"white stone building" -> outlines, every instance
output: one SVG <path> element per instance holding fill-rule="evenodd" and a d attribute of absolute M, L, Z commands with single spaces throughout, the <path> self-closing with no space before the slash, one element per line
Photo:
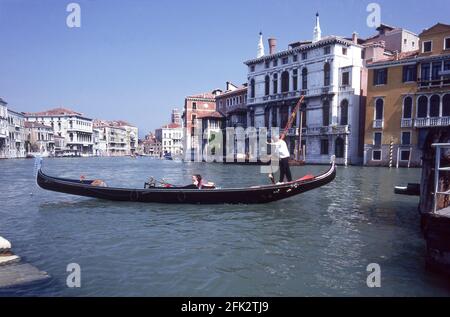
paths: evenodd
<path fill-rule="evenodd" d="M 85 156 L 93 155 L 93 146 L 94 142 L 93 137 L 93 120 L 84 116 L 80 113 L 64 108 L 57 108 L 46 111 L 34 113 L 25 113 L 27 121 L 40 123 L 52 127 L 54 132 L 54 136 L 64 137 L 66 146 L 62 152 L 70 152 L 74 154 Z"/>
<path fill-rule="evenodd" d="M 99 135 L 94 150 L 95 155 L 106 156 L 123 156 L 130 155 L 130 149 L 129 134 L 126 128 L 120 125 L 114 121 L 98 120 L 94 120 L 94 128 L 97 132 L 94 133 L 94 135 Z"/>
<path fill-rule="evenodd" d="M 363 61 L 363 47 L 359 44 L 355 33 L 351 39 L 334 36 L 321 37 L 320 22 L 317 14 L 313 41 L 298 42 L 290 44 L 287 50 L 276 52 L 276 39 L 269 39 L 270 52 L 266 56 L 262 47 L 262 35 L 260 35 L 257 58 L 244 62 L 248 67 L 248 95 L 247 102 L 249 126 L 262 127 L 278 127 L 282 129 L 286 126 L 289 116 L 301 95 L 305 95 L 305 106 L 302 116 L 302 144 L 306 149 L 306 163 L 328 164 L 331 155 L 336 155 L 338 164 L 360 164 L 362 159 L 362 135 L 360 135 L 360 111 L 365 101 L 362 99 L 364 66 Z M 298 154 L 300 118 L 300 112 L 286 139 L 292 155 Z"/>
<path fill-rule="evenodd" d="M 7 142 L 9 134 L 8 129 L 8 122 L 7 118 L 8 118 L 7 104 L 1 97 L 0 99 L 0 158 L 7 158 L 9 154 L 9 152 L 7 148 Z"/>
<path fill-rule="evenodd" d="M 170 123 L 160 128 L 155 130 L 155 135 L 157 140 L 161 142 L 162 154 L 170 154 L 173 156 L 183 156 L 183 140 L 184 130 L 181 125 L 174 123 Z"/>
<path fill-rule="evenodd" d="M 25 118 L 23 114 L 14 111 L 10 109 L 7 110 L 8 114 L 8 134 L 7 146 L 9 150 L 8 158 L 22 158 L 26 157 L 26 153 L 25 144 L 27 137 L 25 126 Z"/>

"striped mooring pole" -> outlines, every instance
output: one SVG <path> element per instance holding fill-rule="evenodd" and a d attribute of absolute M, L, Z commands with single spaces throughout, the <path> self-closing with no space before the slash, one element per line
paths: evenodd
<path fill-rule="evenodd" d="M 394 142 L 392 137 L 390 141 L 389 154 L 389 168 L 392 168 L 393 160 L 393 150 Z"/>

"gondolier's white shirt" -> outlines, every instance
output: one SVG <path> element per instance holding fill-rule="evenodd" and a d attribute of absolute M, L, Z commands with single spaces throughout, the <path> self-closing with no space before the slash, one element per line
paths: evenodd
<path fill-rule="evenodd" d="M 290 153 L 287 146 L 286 142 L 283 140 L 281 139 L 276 142 L 272 143 L 274 144 L 279 155 L 280 160 L 281 159 L 290 157 Z"/>

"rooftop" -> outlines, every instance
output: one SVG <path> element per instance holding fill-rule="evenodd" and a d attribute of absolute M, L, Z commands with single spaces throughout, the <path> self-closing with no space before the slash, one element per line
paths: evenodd
<path fill-rule="evenodd" d="M 198 116 L 197 119 L 199 119 L 214 118 L 221 119 L 225 117 L 222 113 L 218 111 L 213 111 L 215 112 L 205 114 L 203 115 Z"/>
<path fill-rule="evenodd" d="M 41 128 L 54 129 L 50 126 L 48 126 L 37 122 L 33 122 L 25 121 L 25 127 L 28 128 Z"/>
<path fill-rule="evenodd" d="M 83 114 L 78 112 L 76 112 L 70 109 L 61 107 L 60 107 L 52 109 L 41 112 L 25 112 L 24 114 L 28 116 L 65 116 L 72 115 L 79 116 L 83 116 Z"/>
<path fill-rule="evenodd" d="M 163 129 L 172 129 L 181 128 L 181 125 L 179 124 L 174 123 L 170 123 L 161 127 Z"/>

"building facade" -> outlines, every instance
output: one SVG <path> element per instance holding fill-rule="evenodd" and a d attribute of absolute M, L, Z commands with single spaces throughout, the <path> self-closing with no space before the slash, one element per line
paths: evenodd
<path fill-rule="evenodd" d="M 407 52 L 414 51 L 418 50 L 419 44 L 419 39 L 418 35 L 408 30 L 402 28 L 391 26 L 384 24 L 382 24 L 377 28 L 378 34 L 375 35 L 364 40 L 365 45 L 383 42 L 386 50 L 392 52 Z"/>
<path fill-rule="evenodd" d="M 93 155 L 93 146 L 94 142 L 93 135 L 93 120 L 86 117 L 82 114 L 69 109 L 61 108 L 56 108 L 42 112 L 30 113 L 24 113 L 28 122 L 37 122 L 44 125 L 53 127 L 54 135 L 65 138 L 65 147 L 63 151 L 69 153 L 85 156 Z"/>
<path fill-rule="evenodd" d="M 222 92 L 219 90 L 215 90 L 210 93 L 205 93 L 186 97 L 185 102 L 183 116 L 182 115 L 184 126 L 184 143 L 183 141 L 184 156 L 185 160 L 194 160 L 195 157 L 200 158 L 202 145 L 201 138 L 202 136 L 196 135 L 195 130 L 201 131 L 201 123 L 197 119 L 202 116 L 210 114 L 216 111 L 216 96 Z"/>
<path fill-rule="evenodd" d="M 430 128 L 439 127 L 450 129 L 450 26 L 440 23 L 422 32 L 419 36 L 418 50 L 401 54 L 388 55 L 381 59 L 368 64 L 369 75 L 366 118 L 364 161 L 366 165 L 393 166 L 421 166 L 422 148 Z"/>
<path fill-rule="evenodd" d="M 247 86 L 245 85 L 239 87 L 230 82 L 227 82 L 225 91 L 220 94 L 216 95 L 216 101 L 217 111 L 225 116 L 225 121 L 226 127 L 232 127 L 236 128 L 238 127 L 247 128 Z"/>
<path fill-rule="evenodd" d="M 360 164 L 362 160 L 362 135 L 359 128 L 360 114 L 363 103 L 362 75 L 364 70 L 363 57 L 363 48 L 358 42 L 356 34 L 350 39 L 334 36 L 322 37 L 318 14 L 312 41 L 291 43 L 286 51 L 276 52 L 276 39 L 269 39 L 270 53 L 245 62 L 248 67 L 248 91 L 247 104 L 249 124 L 256 127 L 278 127 L 282 129 L 286 126 L 289 116 L 301 96 L 305 96 L 303 110 L 297 114 L 293 127 L 288 132 L 286 140 L 292 156 L 301 149 L 305 148 L 306 163 L 328 164 L 331 155 L 336 155 L 338 164 Z M 300 125 L 302 125 L 301 136 L 302 144 L 300 144 Z"/>
<path fill-rule="evenodd" d="M 7 113 L 8 115 L 7 119 L 8 123 L 8 134 L 7 145 L 6 145 L 9 150 L 8 157 L 11 158 L 22 158 L 26 157 L 26 151 L 25 144 L 27 137 L 25 126 L 25 119 L 24 115 L 11 109 L 7 109 Z"/>
<path fill-rule="evenodd" d="M 156 137 L 153 133 L 148 133 L 150 134 L 147 134 L 142 142 L 143 150 L 144 154 L 147 155 L 154 157 L 158 157 L 158 158 L 162 156 L 162 148 L 161 143 Z"/>
<path fill-rule="evenodd" d="M 177 124 L 181 126 L 182 126 L 183 122 L 182 121 L 182 115 L 178 108 L 174 108 L 172 111 L 171 116 L 171 123 Z"/>
<path fill-rule="evenodd" d="M 27 153 L 35 153 L 44 156 L 54 156 L 55 152 L 55 144 L 53 132 L 53 127 L 44 125 L 37 122 L 25 122 L 26 133 L 27 137 L 26 146 Z"/>
<path fill-rule="evenodd" d="M 126 128 L 113 121 L 99 120 L 94 120 L 94 128 L 97 132 L 94 134 L 98 135 L 97 148 L 95 148 L 95 152 L 102 156 L 123 156 L 130 155 L 129 133 Z"/>
<path fill-rule="evenodd" d="M 160 128 L 155 130 L 155 134 L 156 138 L 161 144 L 162 154 L 171 154 L 172 156 L 176 156 L 181 157 L 183 154 L 183 140 L 184 130 L 181 125 L 174 123 L 170 123 Z"/>
<path fill-rule="evenodd" d="M 0 158 L 7 158 L 9 155 L 9 151 L 7 146 L 8 142 L 9 133 L 8 128 L 8 119 L 7 103 L 1 97 L 0 99 Z"/>

